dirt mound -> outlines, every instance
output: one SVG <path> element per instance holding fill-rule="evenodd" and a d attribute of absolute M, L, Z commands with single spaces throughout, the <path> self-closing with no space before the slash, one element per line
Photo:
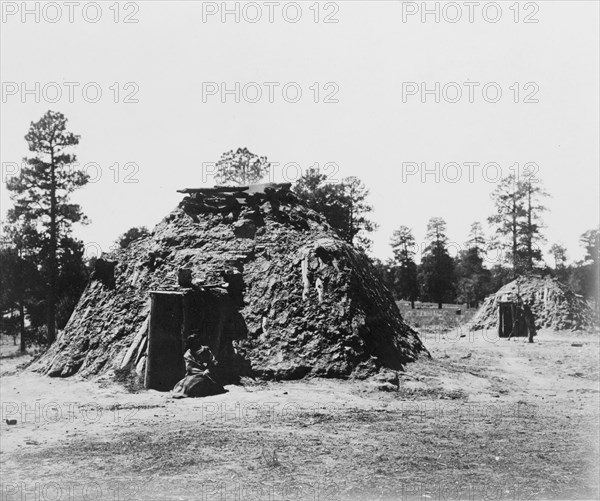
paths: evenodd
<path fill-rule="evenodd" d="M 487 297 L 482 305 L 470 322 L 470 330 L 496 328 L 498 317 L 498 303 L 503 296 L 511 294 L 514 298 L 518 294 L 524 302 L 530 304 L 532 312 L 535 316 L 537 328 L 550 328 L 556 330 L 568 330 L 589 329 L 595 325 L 593 312 L 584 299 L 577 295 L 565 285 L 556 279 L 549 277 L 521 277 L 505 285 L 494 294 Z"/>
<path fill-rule="evenodd" d="M 229 333 L 236 357 L 241 361 L 238 374 L 277 379 L 299 378 L 309 374 L 331 377 L 368 374 L 383 367 L 398 369 L 426 351 L 414 330 L 405 324 L 390 294 L 376 276 L 367 257 L 340 239 L 320 215 L 299 203 L 287 186 L 278 185 L 228 193 L 208 190 L 183 190 L 188 194 L 177 208 L 158 224 L 148 237 L 134 242 L 126 249 L 108 257 L 93 275 L 68 324 L 55 343 L 34 365 L 34 369 L 52 376 L 93 375 L 112 370 L 134 369 L 141 375 L 144 370 L 150 290 L 178 290 L 182 267 L 191 269 L 195 288 L 212 283 L 227 288 L 223 291 L 236 306 L 243 321 L 223 330 Z"/>

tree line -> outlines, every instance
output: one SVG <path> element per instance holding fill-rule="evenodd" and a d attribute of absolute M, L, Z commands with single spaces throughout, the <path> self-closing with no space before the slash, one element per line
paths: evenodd
<path fill-rule="evenodd" d="M 411 229 L 403 225 L 395 231 L 391 243 L 393 257 L 384 262 L 377 260 L 373 261 L 381 277 L 396 299 L 410 301 L 414 309 L 415 301 L 434 302 L 442 309 L 443 302 L 465 304 L 469 307 L 478 307 L 482 300 L 518 276 L 530 274 L 555 277 L 592 303 L 598 311 L 598 261 L 600 233 L 598 229 L 589 230 L 580 236 L 580 242 L 585 252 L 584 259 L 566 266 L 566 250 L 562 244 L 552 244 L 550 251 L 554 258 L 554 266 L 543 261 L 539 247 L 533 246 L 528 250 L 526 237 L 517 259 L 522 259 L 523 267 L 514 268 L 515 257 L 512 252 L 494 254 L 492 261 L 487 258 L 487 251 L 512 244 L 513 233 L 507 234 L 507 241 L 504 245 L 493 237 L 486 239 L 480 222 L 472 222 L 468 239 L 454 257 L 450 255 L 451 247 L 446 236 L 446 223 L 442 218 L 434 217 L 429 220 L 420 263 L 416 264 L 416 255 L 420 248 L 415 243 Z"/>
<path fill-rule="evenodd" d="M 384 262 L 377 259 L 372 260 L 382 279 L 397 299 L 410 301 L 414 309 L 415 301 L 434 302 L 441 308 L 444 303 L 459 303 L 476 308 L 484 298 L 518 276 L 532 274 L 555 276 L 598 307 L 599 268 L 598 261 L 600 229 L 590 229 L 580 236 L 580 242 L 585 251 L 584 259 L 568 266 L 566 248 L 560 242 L 548 247 L 555 265 L 544 263 L 542 248 L 545 244 L 543 216 L 547 209 L 543 201 L 550 196 L 533 173 L 525 172 L 521 179 L 513 174 L 502 179 L 490 195 L 494 205 L 494 212 L 486 219 L 493 233 L 486 237 L 482 222 L 476 221 L 471 224 L 467 241 L 462 244 L 455 256 L 451 256 L 451 247 L 457 248 L 447 237 L 447 224 L 442 217 L 433 217 L 428 221 L 424 245 L 417 245 L 412 230 L 402 224 L 394 232 L 390 243 L 393 257 Z M 371 246 L 369 235 L 377 226 L 368 218 L 373 209 L 368 200 L 369 191 L 359 178 L 354 177 L 346 178 L 337 183 L 328 182 L 327 177 L 316 170 L 308 170 L 294 186 L 294 190 L 308 206 L 324 215 L 329 223 L 346 241 L 363 250 L 369 250 Z M 495 258 L 488 264 L 490 252 Z"/>
<path fill-rule="evenodd" d="M 14 206 L 7 212 L 0 248 L 0 331 L 21 334 L 21 350 L 29 342 L 54 342 L 58 330 L 64 328 L 87 283 L 94 259 L 85 260 L 83 243 L 73 236 L 73 224 L 90 224 L 80 206 L 71 201 L 71 195 L 89 182 L 88 174 L 70 168 L 77 159 L 71 150 L 79 144 L 80 137 L 67 129 L 67 120 L 62 113 L 48 111 L 40 120 L 31 123 L 25 138 L 31 155 L 25 159 L 21 171 L 6 182 Z M 496 211 L 487 219 L 494 233 L 487 239 L 480 221 L 472 223 L 467 242 L 455 257 L 451 256 L 446 224 L 442 217 L 433 217 L 428 221 L 424 248 L 417 263 L 418 248 L 411 229 L 400 225 L 390 241 L 393 257 L 385 262 L 371 259 L 382 279 L 396 298 L 414 302 L 420 300 L 439 304 L 459 302 L 475 307 L 486 296 L 518 275 L 534 272 L 556 276 L 575 291 L 598 304 L 598 269 L 599 229 L 591 229 L 580 237 L 586 252 L 585 260 L 567 266 L 566 248 L 557 242 L 550 247 L 555 266 L 548 266 L 542 259 L 544 199 L 548 196 L 541 183 L 531 175 L 520 179 L 512 175 L 502 180 L 491 195 Z M 310 169 L 293 185 L 293 191 L 309 207 L 322 214 L 331 228 L 345 241 L 367 253 L 373 244 L 369 236 L 378 226 L 370 217 L 373 208 L 368 199 L 370 191 L 358 177 L 350 176 L 335 182 L 316 169 Z M 217 183 L 243 185 L 259 182 L 269 174 L 270 165 L 267 158 L 255 155 L 245 147 L 224 153 L 217 164 Z M 150 234 L 146 227 L 133 227 L 119 237 L 114 245 L 124 249 L 133 241 Z M 501 251 L 502 260 L 488 267 L 485 262 L 486 252 L 493 249 Z"/>
<path fill-rule="evenodd" d="M 384 262 L 371 258 L 381 277 L 396 299 L 410 301 L 414 309 L 415 301 L 434 302 L 441 308 L 444 303 L 459 303 L 476 308 L 484 298 L 518 276 L 534 273 L 543 276 L 555 276 L 598 307 L 598 260 L 600 232 L 598 228 L 588 230 L 580 236 L 580 242 L 585 251 L 584 259 L 568 266 L 566 248 L 561 243 L 555 243 L 548 249 L 554 260 L 554 266 L 544 263 L 542 249 L 545 244 L 543 216 L 547 209 L 543 201 L 550 196 L 532 172 L 524 172 L 522 177 L 511 174 L 500 181 L 490 195 L 494 205 L 494 212 L 486 219 L 493 233 L 487 237 L 482 222 L 477 220 L 471 224 L 467 240 L 459 248 L 447 238 L 447 223 L 440 217 L 433 217 L 428 221 L 424 245 L 417 245 L 412 230 L 403 224 L 395 230 L 390 243 L 393 257 Z M 369 250 L 372 243 L 369 236 L 378 226 L 368 218 L 373 209 L 368 200 L 369 191 L 357 177 L 350 177 L 333 184 L 317 170 L 308 170 L 295 185 L 294 190 L 308 206 L 324 215 L 329 223 L 346 241 L 363 250 Z M 452 246 L 457 250 L 456 255 L 451 255 Z"/>

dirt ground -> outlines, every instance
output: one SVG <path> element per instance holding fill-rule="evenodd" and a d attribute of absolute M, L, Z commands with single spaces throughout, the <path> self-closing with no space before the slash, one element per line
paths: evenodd
<path fill-rule="evenodd" d="M 423 340 L 433 356 L 408 366 L 396 391 L 381 391 L 376 382 L 317 379 L 266 384 L 248 381 L 242 386 L 229 386 L 227 394 L 201 399 L 175 400 L 157 391 L 131 393 L 104 378 L 93 381 L 51 379 L 18 369 L 26 357 L 1 359 L 1 448 L 2 501 L 27 499 L 46 500 L 328 500 L 381 499 L 456 500 L 599 499 L 599 334 L 541 331 L 533 345 L 520 340 L 498 340 L 491 334 L 455 331 L 445 334 L 427 333 Z"/>

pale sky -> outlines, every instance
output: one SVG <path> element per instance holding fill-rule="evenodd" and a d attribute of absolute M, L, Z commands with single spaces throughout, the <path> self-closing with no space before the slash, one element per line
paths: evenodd
<path fill-rule="evenodd" d="M 468 167 L 465 162 L 497 163 L 505 176 L 514 164 L 535 163 L 546 188 L 552 195 L 546 216 L 548 244 L 564 242 L 571 260 L 583 257 L 578 240 L 581 233 L 598 225 L 599 149 L 599 4 L 595 1 L 556 1 L 499 3 L 499 15 L 487 1 L 470 14 L 464 2 L 427 2 L 427 8 L 440 10 L 439 23 L 432 13 L 421 19 L 421 2 L 361 1 L 279 3 L 269 8 L 268 2 L 228 2 L 229 8 L 240 12 L 221 19 L 221 2 L 123 2 L 118 10 L 107 3 L 82 2 L 69 13 L 68 2 L 27 3 L 33 13 L 23 15 L 20 2 L 2 2 L 1 64 L 2 95 L 0 133 L 3 174 L 0 205 L 2 219 L 10 203 L 3 182 L 15 163 L 28 153 L 24 137 L 30 124 L 50 109 L 65 113 L 72 131 L 82 136 L 76 151 L 81 164 L 98 163 L 103 175 L 74 196 L 93 223 L 74 232 L 86 245 L 107 249 L 118 235 L 132 226 L 157 224 L 181 199 L 178 188 L 213 184 L 212 179 L 202 180 L 203 163 L 216 161 L 224 151 L 244 146 L 278 164 L 296 163 L 304 170 L 317 163 L 338 178 L 358 175 L 370 189 L 378 230 L 373 236 L 375 257 L 390 257 L 389 239 L 399 225 L 411 226 L 419 243 L 423 241 L 428 218 L 439 215 L 447 221 L 450 240 L 463 243 L 473 220 L 485 221 L 493 211 L 489 195 L 494 188 L 495 168 Z M 415 162 L 432 170 L 424 179 L 406 164 Z M 439 182 L 434 178 L 435 163 L 460 165 L 441 169 Z M 423 84 L 432 91 L 440 84 L 440 103 L 434 93 L 419 95 Z M 222 83 L 234 93 L 221 96 Z M 503 92 L 497 103 L 492 102 L 498 87 Z M 240 88 L 240 102 L 235 102 L 236 81 Z M 93 102 L 97 88 L 103 93 L 97 102 Z M 274 180 L 283 180 L 278 167 Z M 294 181 L 294 167 L 286 171 Z M 297 88 L 303 93 L 294 104 Z M 139 167 L 123 168 L 129 161 Z"/>

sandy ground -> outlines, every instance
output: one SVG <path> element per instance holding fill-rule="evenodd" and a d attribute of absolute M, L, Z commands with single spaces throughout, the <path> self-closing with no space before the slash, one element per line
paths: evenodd
<path fill-rule="evenodd" d="M 228 500 L 232 499 L 271 500 L 389 499 L 454 500 L 598 499 L 599 419 L 599 334 L 541 332 L 533 345 L 520 340 L 499 340 L 490 335 L 456 331 L 446 334 L 425 334 L 424 341 L 434 357 L 411 364 L 401 376 L 398 391 L 380 391 L 376 383 L 317 379 L 267 384 L 248 382 L 243 386 L 229 386 L 227 394 L 201 399 L 175 400 L 155 390 L 133 394 L 107 380 L 51 379 L 19 369 L 27 357 L 2 358 L 0 444 L 1 500 Z"/>

